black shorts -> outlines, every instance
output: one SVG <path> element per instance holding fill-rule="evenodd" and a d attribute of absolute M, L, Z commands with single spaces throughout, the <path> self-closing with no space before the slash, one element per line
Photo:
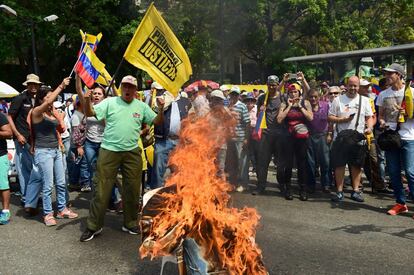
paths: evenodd
<path fill-rule="evenodd" d="M 330 156 L 330 162 L 332 168 L 344 167 L 347 163 L 349 166 L 363 167 L 367 150 L 367 146 L 364 140 L 361 143 L 350 146 L 351 145 L 346 145 L 338 139 L 335 139 L 332 145 Z"/>

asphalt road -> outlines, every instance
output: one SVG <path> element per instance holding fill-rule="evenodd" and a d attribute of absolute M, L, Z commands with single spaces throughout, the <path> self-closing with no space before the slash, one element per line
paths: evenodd
<path fill-rule="evenodd" d="M 378 196 L 365 193 L 366 203 L 358 203 L 351 201 L 348 193 L 346 201 L 339 205 L 331 203 L 329 195 L 316 193 L 306 202 L 301 202 L 296 194 L 294 201 L 287 201 L 279 195 L 275 184 L 271 184 L 266 194 L 261 196 L 253 196 L 249 193 L 233 194 L 233 206 L 248 206 L 257 208 L 262 217 L 260 227 L 257 233 L 257 242 L 263 251 L 265 264 L 270 274 L 414 274 L 414 227 L 413 212 L 394 217 L 385 214 L 387 208 L 393 204 L 392 196 Z M 8 225 L 0 227 L 0 246 L 2 250 L 0 257 L 0 274 L 160 274 L 160 260 L 139 260 L 138 251 L 140 237 L 127 234 L 121 231 L 122 216 L 115 213 L 107 213 L 104 230 L 100 236 L 87 243 L 79 243 L 79 237 L 84 229 L 90 196 L 74 192 L 70 195 L 74 203 L 74 209 L 80 213 L 80 219 L 58 221 L 58 226 L 50 228 L 44 226 L 40 217 L 30 219 L 25 217 L 16 198 L 13 198 L 12 215 L 12 222 Z M 176 274 L 175 266 L 169 263 L 163 274 Z M 269 179 L 275 182 L 272 174 Z"/>

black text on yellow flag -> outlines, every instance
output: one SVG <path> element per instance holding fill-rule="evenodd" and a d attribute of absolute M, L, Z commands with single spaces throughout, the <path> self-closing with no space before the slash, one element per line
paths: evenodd
<path fill-rule="evenodd" d="M 143 19 L 137 29 L 123 57 L 130 63 L 138 68 L 146 71 L 152 78 L 163 86 L 168 91 L 176 95 L 183 84 L 188 80 L 192 73 L 192 69 L 190 61 L 186 52 L 166 22 L 152 3 L 148 9 Z"/>

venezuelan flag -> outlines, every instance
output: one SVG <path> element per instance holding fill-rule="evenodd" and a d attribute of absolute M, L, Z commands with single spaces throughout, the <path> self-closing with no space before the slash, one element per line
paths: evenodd
<path fill-rule="evenodd" d="M 252 133 L 252 138 L 256 140 L 260 140 L 262 136 L 262 131 L 263 129 L 267 129 L 266 118 L 265 110 L 261 111 L 259 111 L 257 119 L 256 125 Z M 268 93 L 267 91 L 265 95 L 264 106 L 267 106 L 268 97 Z"/>
<path fill-rule="evenodd" d="M 81 30 L 80 29 L 80 33 L 82 38 L 82 42 L 81 53 L 82 51 L 84 46 L 87 45 L 95 52 L 100 41 L 103 35 L 100 33 L 97 35 L 93 35 L 85 33 Z"/>
<path fill-rule="evenodd" d="M 380 95 L 379 94 L 381 91 L 381 87 L 380 89 L 379 85 L 376 84 L 372 84 L 372 92 L 376 94 L 376 95 Z"/>
<path fill-rule="evenodd" d="M 75 69 L 76 72 L 86 85 L 91 88 L 100 75 L 103 70 L 105 70 L 105 64 L 101 62 L 90 47 L 86 45 L 84 50 L 79 58 L 79 61 L 76 66 Z"/>

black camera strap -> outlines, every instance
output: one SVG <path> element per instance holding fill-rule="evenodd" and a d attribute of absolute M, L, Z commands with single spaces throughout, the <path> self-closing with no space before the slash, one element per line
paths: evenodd
<path fill-rule="evenodd" d="M 359 124 L 359 120 L 361 111 L 362 100 L 362 96 L 358 94 L 359 98 L 359 103 L 358 110 L 357 119 L 355 125 L 355 129 L 356 131 Z"/>

